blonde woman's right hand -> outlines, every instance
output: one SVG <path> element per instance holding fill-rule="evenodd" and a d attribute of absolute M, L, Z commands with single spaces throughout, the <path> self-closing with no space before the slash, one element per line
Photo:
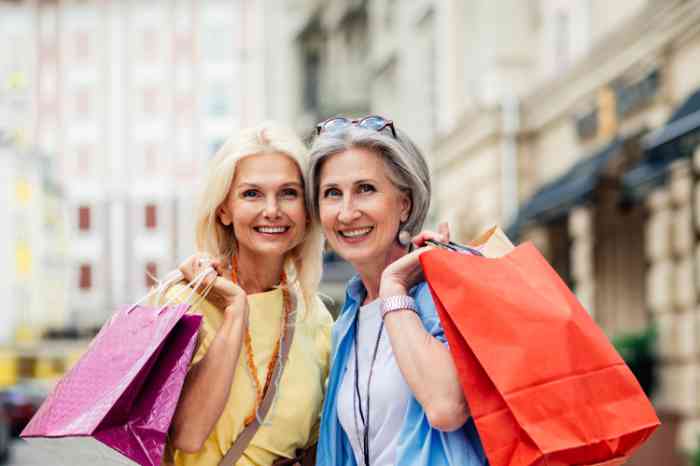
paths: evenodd
<path fill-rule="evenodd" d="M 228 278 L 228 269 L 224 266 L 222 261 L 203 253 L 199 253 L 191 256 L 182 263 L 179 268 L 187 282 L 191 283 L 196 276 L 207 269 L 211 269 L 210 273 L 206 275 L 201 285 L 197 291 L 202 292 L 206 289 L 211 286 L 210 290 L 206 297 L 211 302 L 219 308 L 224 310 L 227 315 L 233 316 L 240 315 L 247 321 L 248 308 L 247 301 L 247 295 L 241 287 Z"/>

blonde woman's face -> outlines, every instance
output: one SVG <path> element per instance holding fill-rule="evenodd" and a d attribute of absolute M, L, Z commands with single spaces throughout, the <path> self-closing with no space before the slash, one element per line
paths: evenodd
<path fill-rule="evenodd" d="M 282 256 L 298 245 L 304 238 L 307 220 L 302 180 L 298 165 L 289 157 L 280 153 L 272 153 L 249 156 L 238 161 L 232 185 L 228 197 L 219 209 L 219 219 L 225 225 L 233 225 L 234 231 L 237 241 L 239 254 L 246 255 L 254 259 L 256 256 L 268 258 L 269 255 Z"/>

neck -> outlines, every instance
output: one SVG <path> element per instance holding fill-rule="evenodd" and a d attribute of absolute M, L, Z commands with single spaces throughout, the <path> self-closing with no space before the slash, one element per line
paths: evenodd
<path fill-rule="evenodd" d="M 378 298 L 382 274 L 385 269 L 392 263 L 407 254 L 407 250 L 395 241 L 378 260 L 360 264 L 352 264 L 359 274 L 367 293 L 366 297 L 363 304 L 367 304 Z"/>
<path fill-rule="evenodd" d="M 283 271 L 284 261 L 284 256 L 254 256 L 243 251 L 239 251 L 237 258 L 237 271 L 239 286 L 248 294 L 252 294 L 267 291 L 272 289 L 280 283 Z"/>

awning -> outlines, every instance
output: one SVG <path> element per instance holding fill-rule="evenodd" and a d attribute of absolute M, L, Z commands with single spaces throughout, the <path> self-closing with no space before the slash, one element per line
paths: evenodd
<path fill-rule="evenodd" d="M 674 112 L 664 127 L 651 133 L 642 140 L 642 145 L 646 155 L 640 164 L 625 174 L 622 180 L 624 198 L 629 201 L 638 201 L 647 196 L 651 190 L 663 184 L 666 180 L 669 166 L 676 160 L 685 157 L 690 157 L 700 142 L 700 89 L 684 101 Z"/>
<path fill-rule="evenodd" d="M 601 175 L 612 158 L 621 151 L 624 140 L 616 137 L 612 142 L 596 153 L 578 162 L 565 174 L 540 188 L 534 196 L 522 206 L 515 220 L 508 229 L 507 233 L 512 238 L 517 238 L 522 228 L 529 223 L 548 223 L 564 216 L 574 207 L 587 201 L 597 186 Z"/>

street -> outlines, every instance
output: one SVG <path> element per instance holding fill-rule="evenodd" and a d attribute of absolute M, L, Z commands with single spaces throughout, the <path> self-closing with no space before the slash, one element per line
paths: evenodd
<path fill-rule="evenodd" d="M 22 440 L 14 440 L 12 444 L 12 450 L 11 455 L 7 464 L 9 466 L 44 466 L 52 463 L 49 458 L 45 457 L 42 451 L 30 447 L 27 443 Z"/>

